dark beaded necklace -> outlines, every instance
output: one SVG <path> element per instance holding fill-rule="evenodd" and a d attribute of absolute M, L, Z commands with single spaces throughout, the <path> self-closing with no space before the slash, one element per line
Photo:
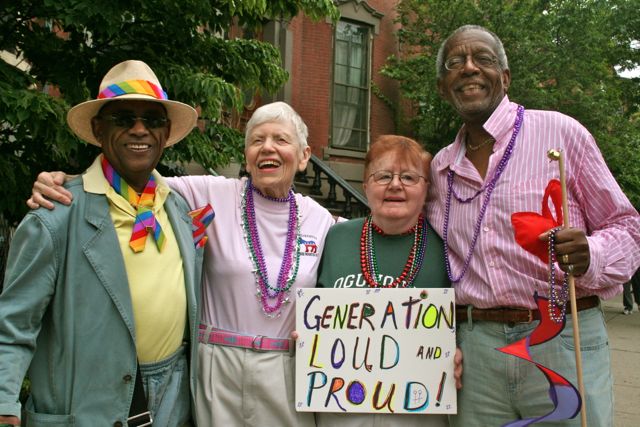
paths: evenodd
<path fill-rule="evenodd" d="M 455 173 L 451 168 L 447 177 L 447 185 L 448 185 L 444 215 L 443 236 L 445 263 L 446 270 L 449 278 L 452 283 L 456 283 L 460 281 L 467 271 L 475 248 L 480 231 L 481 225 L 485 214 L 493 191 L 499 178 L 506 167 L 512 154 L 516 139 L 520 131 L 523 122 L 524 110 L 524 106 L 518 106 L 517 111 L 513 134 L 497 167 L 491 180 L 472 196 L 468 198 L 461 198 L 455 191 L 453 184 Z M 449 255 L 448 235 L 451 200 L 451 195 L 460 203 L 464 204 L 469 203 L 477 197 L 485 191 L 484 200 L 474 228 L 474 232 L 468 253 L 465 259 L 462 271 L 458 277 L 454 278 L 452 272 Z"/>
<path fill-rule="evenodd" d="M 383 236 L 387 235 L 379 226 L 371 221 L 371 226 L 373 230 L 374 231 L 378 234 Z M 399 234 L 400 235 L 402 236 L 411 234 L 415 232 L 418 224 L 417 223 L 409 229 L 404 232 Z"/>
<path fill-rule="evenodd" d="M 384 232 L 376 225 L 373 223 L 371 215 L 367 216 L 364 221 L 361 234 L 360 245 L 361 270 L 366 281 L 370 287 L 377 288 L 399 288 L 413 287 L 413 283 L 422 266 L 427 242 L 427 223 L 422 214 L 420 214 L 417 223 L 409 230 L 401 235 L 414 234 L 414 241 L 412 246 L 406 263 L 402 272 L 392 283 L 385 285 L 378 282 L 379 272 L 373 239 L 373 231 L 385 237 Z"/>
<path fill-rule="evenodd" d="M 290 198 L 291 190 L 290 191 L 287 195 L 286 197 L 281 198 L 269 196 L 263 193 L 256 187 L 252 185 L 252 187 L 256 194 L 265 199 L 268 200 L 279 203 L 286 203 L 290 202 Z"/>
<path fill-rule="evenodd" d="M 548 310 L 550 319 L 556 323 L 561 323 L 565 318 L 567 306 L 567 302 L 569 297 L 568 282 L 568 274 L 564 274 L 564 278 L 558 290 L 556 286 L 556 271 L 555 264 L 557 261 L 555 250 L 555 246 L 556 232 L 561 229 L 561 227 L 557 227 L 549 231 L 548 255 L 549 253 L 549 286 L 550 284 Z"/>

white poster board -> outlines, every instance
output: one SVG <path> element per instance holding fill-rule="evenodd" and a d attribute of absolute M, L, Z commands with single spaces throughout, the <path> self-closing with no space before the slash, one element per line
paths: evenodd
<path fill-rule="evenodd" d="M 297 411 L 372 413 L 452 414 L 457 412 L 455 381 L 453 377 L 455 346 L 455 306 L 453 289 L 374 289 L 368 288 L 338 289 L 306 288 L 296 290 L 296 329 L 299 335 L 296 345 L 296 407 Z"/>

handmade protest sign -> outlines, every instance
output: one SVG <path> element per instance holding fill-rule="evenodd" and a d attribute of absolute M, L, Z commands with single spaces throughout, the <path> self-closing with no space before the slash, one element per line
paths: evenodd
<path fill-rule="evenodd" d="M 296 410 L 301 411 L 368 413 L 446 413 L 457 413 L 455 382 L 453 375 L 455 347 L 455 306 L 453 289 L 428 289 L 422 288 L 400 289 L 361 288 L 345 289 L 300 288 L 296 292 L 296 327 L 299 337 L 296 343 Z"/>

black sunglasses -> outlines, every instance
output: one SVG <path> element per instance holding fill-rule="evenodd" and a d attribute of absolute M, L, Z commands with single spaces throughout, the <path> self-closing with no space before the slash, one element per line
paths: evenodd
<path fill-rule="evenodd" d="M 100 119 L 112 122 L 116 126 L 122 128 L 129 129 L 133 127 L 138 119 L 144 124 L 147 129 L 156 129 L 166 127 L 169 121 L 169 119 L 165 117 L 155 116 L 148 116 L 146 117 L 136 116 L 132 114 L 110 114 L 112 115 L 96 116 Z"/>

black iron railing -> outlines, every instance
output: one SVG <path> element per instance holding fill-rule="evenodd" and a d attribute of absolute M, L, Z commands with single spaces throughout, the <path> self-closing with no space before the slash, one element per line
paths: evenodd
<path fill-rule="evenodd" d="M 346 218 L 352 218 L 361 217 L 367 215 L 369 211 L 369 207 L 366 198 L 350 184 L 340 176 L 330 167 L 319 158 L 312 154 L 310 160 L 314 175 L 310 179 L 306 172 L 300 173 L 296 176 L 296 182 L 309 185 L 308 191 L 309 195 L 313 196 L 324 206 L 331 211 L 335 212 Z M 322 198 L 323 194 L 322 190 L 323 178 L 328 183 L 328 189 L 326 197 Z M 342 191 L 342 199 L 338 198 L 336 187 L 340 187 Z"/>

